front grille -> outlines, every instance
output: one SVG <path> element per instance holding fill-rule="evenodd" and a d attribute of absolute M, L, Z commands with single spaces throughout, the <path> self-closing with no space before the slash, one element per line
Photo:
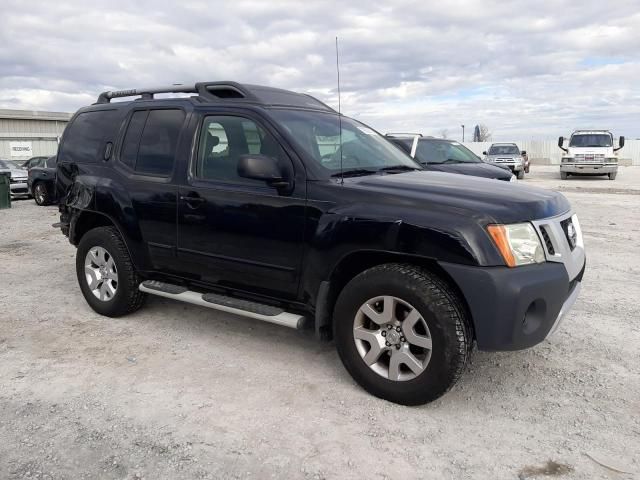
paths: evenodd
<path fill-rule="evenodd" d="M 600 163 L 604 161 L 605 155 L 603 154 L 576 154 L 575 156 L 575 160 L 587 163 Z"/>
<path fill-rule="evenodd" d="M 540 229 L 541 233 L 547 249 L 547 252 L 551 255 L 555 255 L 555 250 L 550 238 L 549 234 L 547 231 L 547 227 L 545 226 L 541 226 Z"/>

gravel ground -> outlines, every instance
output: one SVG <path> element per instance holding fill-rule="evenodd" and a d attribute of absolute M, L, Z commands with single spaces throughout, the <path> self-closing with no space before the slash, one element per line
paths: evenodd
<path fill-rule="evenodd" d="M 78 289 L 74 268 L 75 249 L 51 224 L 57 221 L 56 207 L 36 207 L 32 200 L 14 201 L 14 208 L 0 213 L 0 478 L 80 479 L 347 478 L 527 479 L 531 478 L 630 479 L 640 476 L 640 308 L 636 300 L 640 297 L 640 167 L 623 168 L 617 180 L 592 179 L 560 181 L 554 168 L 537 166 L 525 182 L 564 191 L 580 217 L 588 252 L 588 265 L 581 297 L 555 337 L 530 350 L 506 353 L 475 352 L 465 375 L 450 393 L 430 405 L 408 408 L 373 398 L 356 386 L 341 365 L 333 345 L 315 342 L 313 335 L 152 297 L 143 309 L 122 319 L 101 318 L 88 307 Z"/>

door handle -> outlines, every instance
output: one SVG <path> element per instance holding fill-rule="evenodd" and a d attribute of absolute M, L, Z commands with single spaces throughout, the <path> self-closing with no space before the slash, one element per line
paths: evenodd
<path fill-rule="evenodd" d="M 190 207 L 195 208 L 196 206 L 206 202 L 206 199 L 196 194 L 197 195 L 180 195 L 179 198 L 187 203 Z"/>

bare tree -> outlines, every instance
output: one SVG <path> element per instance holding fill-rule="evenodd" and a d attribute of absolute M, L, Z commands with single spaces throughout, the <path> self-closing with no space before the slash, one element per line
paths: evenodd
<path fill-rule="evenodd" d="M 441 130 L 440 131 L 439 133 L 441 138 L 446 139 L 448 138 L 448 129 L 445 128 Z"/>
<path fill-rule="evenodd" d="M 480 142 L 484 142 L 491 141 L 492 135 L 492 134 L 488 126 L 484 124 L 480 124 L 479 127 L 479 140 Z"/>

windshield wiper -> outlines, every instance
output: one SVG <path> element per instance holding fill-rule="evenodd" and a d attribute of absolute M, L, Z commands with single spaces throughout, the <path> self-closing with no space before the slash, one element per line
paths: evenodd
<path fill-rule="evenodd" d="M 389 166 L 378 169 L 378 171 L 383 172 L 398 172 L 411 171 L 420 170 L 419 168 L 406 165 L 397 165 L 393 166 Z"/>
<path fill-rule="evenodd" d="M 440 162 L 444 164 L 451 163 L 465 163 L 462 161 L 450 158 L 442 162 Z"/>
<path fill-rule="evenodd" d="M 353 169 L 349 170 L 345 170 L 342 172 L 338 172 L 331 175 L 331 177 L 341 177 L 360 176 L 373 174 L 377 173 L 377 170 L 371 169 Z"/>

